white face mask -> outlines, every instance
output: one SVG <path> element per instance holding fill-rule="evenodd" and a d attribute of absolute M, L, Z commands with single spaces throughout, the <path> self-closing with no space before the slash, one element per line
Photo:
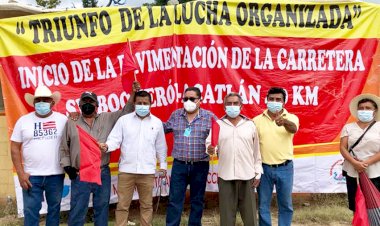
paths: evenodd
<path fill-rule="evenodd" d="M 226 106 L 225 109 L 226 114 L 230 117 L 233 118 L 237 118 L 235 117 L 239 116 L 240 112 L 240 106 Z"/>
<path fill-rule="evenodd" d="M 144 117 L 148 115 L 150 112 L 150 106 L 148 105 L 135 105 L 135 108 L 136 114 L 140 116 L 140 117 Z"/>
<path fill-rule="evenodd" d="M 187 113 L 188 111 L 189 113 L 194 112 L 197 108 L 197 104 L 189 100 L 185 102 L 184 103 L 184 107 Z"/>
<path fill-rule="evenodd" d="M 373 120 L 374 116 L 373 117 L 374 111 L 370 110 L 359 110 L 357 111 L 358 119 L 362 122 L 369 122 Z"/>
<path fill-rule="evenodd" d="M 279 112 L 281 111 L 283 107 L 283 103 L 279 102 L 272 101 L 268 101 L 267 103 L 267 107 L 270 112 L 274 113 Z"/>

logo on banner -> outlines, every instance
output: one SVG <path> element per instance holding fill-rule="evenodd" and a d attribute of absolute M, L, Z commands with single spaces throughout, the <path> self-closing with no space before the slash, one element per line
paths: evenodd
<path fill-rule="evenodd" d="M 342 169 L 344 160 L 342 159 L 335 161 L 330 168 L 330 178 L 332 178 L 335 183 L 340 184 L 344 184 L 346 183 L 346 179 L 345 178 L 342 174 Z"/>

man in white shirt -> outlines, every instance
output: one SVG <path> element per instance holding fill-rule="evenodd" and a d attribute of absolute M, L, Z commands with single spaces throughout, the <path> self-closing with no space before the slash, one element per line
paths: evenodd
<path fill-rule="evenodd" d="M 59 147 L 63 130 L 67 120 L 67 117 L 60 113 L 52 111 L 52 107 L 59 102 L 61 96 L 59 92 L 52 93 L 46 86 L 40 86 L 36 88 L 34 95 L 27 93 L 25 97 L 26 102 L 36 110 L 21 117 L 16 123 L 11 138 L 11 154 L 13 163 L 15 167 L 23 194 L 24 216 L 24 225 L 31 226 L 39 226 L 39 212 L 42 206 L 43 195 L 44 191 L 48 208 L 46 220 L 46 225 L 53 226 L 59 226 L 60 210 L 60 206 L 62 195 L 64 177 L 64 173 L 59 162 Z"/>
<path fill-rule="evenodd" d="M 167 152 L 167 147 L 162 121 L 150 113 L 151 97 L 149 93 L 145 91 L 140 91 L 135 94 L 134 100 L 135 108 L 135 112 L 122 116 L 115 125 L 108 138 L 106 143 L 101 143 L 100 147 L 103 151 L 110 152 L 115 150 L 121 147 L 121 153 L 119 163 L 118 188 L 118 198 L 119 200 L 116 211 L 116 226 L 122 226 L 127 225 L 130 204 L 132 200 L 135 186 L 139 195 L 140 203 L 140 225 L 145 226 L 152 225 L 153 208 L 152 197 L 157 158 L 160 164 L 159 173 L 161 177 L 166 177 L 167 161 L 166 163 Z"/>
<path fill-rule="evenodd" d="M 258 135 L 256 127 L 253 122 L 246 117 L 240 114 L 242 106 L 242 99 L 240 95 L 236 93 L 229 93 L 224 100 L 224 107 L 226 114 L 222 119 L 217 121 L 220 127 L 218 143 L 217 147 L 219 160 L 218 165 L 219 209 L 220 207 L 220 226 L 234 226 L 236 222 L 236 213 L 239 209 L 244 225 L 257 225 L 256 208 L 255 194 L 253 189 L 259 185 L 261 174 L 263 173 Z M 216 148 L 210 145 L 211 135 L 207 140 L 207 152 L 214 155 Z"/>

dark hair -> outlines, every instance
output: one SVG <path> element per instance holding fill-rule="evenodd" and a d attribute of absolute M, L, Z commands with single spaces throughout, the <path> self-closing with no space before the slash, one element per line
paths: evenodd
<path fill-rule="evenodd" d="M 280 87 L 271 87 L 268 92 L 267 97 L 268 98 L 270 94 L 282 94 L 283 96 L 283 100 L 285 103 L 285 101 L 287 97 L 286 93 L 284 89 Z"/>
<path fill-rule="evenodd" d="M 136 102 L 136 98 L 139 97 L 149 97 L 149 101 L 150 103 L 152 102 L 151 95 L 146 91 L 143 90 L 141 91 L 136 92 L 134 98 L 134 102 Z"/>
<path fill-rule="evenodd" d="M 235 96 L 238 97 L 240 104 L 244 103 L 243 102 L 243 99 L 242 98 L 239 94 L 235 92 L 230 92 L 232 93 L 228 93 L 224 98 L 224 105 L 226 102 L 227 98 Z"/>
<path fill-rule="evenodd" d="M 188 87 L 185 91 L 185 93 L 189 91 L 194 91 L 199 99 L 200 97 L 201 99 L 201 92 L 199 88 L 197 87 Z"/>
<path fill-rule="evenodd" d="M 376 110 L 378 109 L 378 107 L 376 103 L 376 102 L 371 99 L 367 98 L 365 98 L 363 99 L 358 102 L 358 106 L 363 103 L 368 102 L 372 103 Z"/>

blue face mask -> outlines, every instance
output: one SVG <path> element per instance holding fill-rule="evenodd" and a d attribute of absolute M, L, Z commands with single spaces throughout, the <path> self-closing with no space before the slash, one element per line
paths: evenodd
<path fill-rule="evenodd" d="M 147 116 L 150 112 L 150 106 L 148 105 L 135 105 L 135 111 L 138 116 L 143 117 Z"/>
<path fill-rule="evenodd" d="M 48 112 L 49 114 L 51 110 L 50 108 L 51 104 L 46 102 L 38 102 L 34 104 L 35 108 L 35 112 L 36 111 L 38 115 L 44 116 L 48 114 Z"/>
<path fill-rule="evenodd" d="M 275 113 L 281 111 L 283 108 L 283 103 L 279 102 L 272 101 L 268 101 L 267 103 L 267 107 L 268 109 L 271 113 Z"/>
<path fill-rule="evenodd" d="M 230 117 L 233 118 L 235 118 L 240 115 L 240 106 L 226 106 L 225 109 L 226 114 Z"/>
<path fill-rule="evenodd" d="M 358 110 L 357 115 L 358 115 L 358 119 L 362 122 L 369 122 L 373 120 L 374 116 L 373 117 L 374 111 L 370 110 Z"/>

